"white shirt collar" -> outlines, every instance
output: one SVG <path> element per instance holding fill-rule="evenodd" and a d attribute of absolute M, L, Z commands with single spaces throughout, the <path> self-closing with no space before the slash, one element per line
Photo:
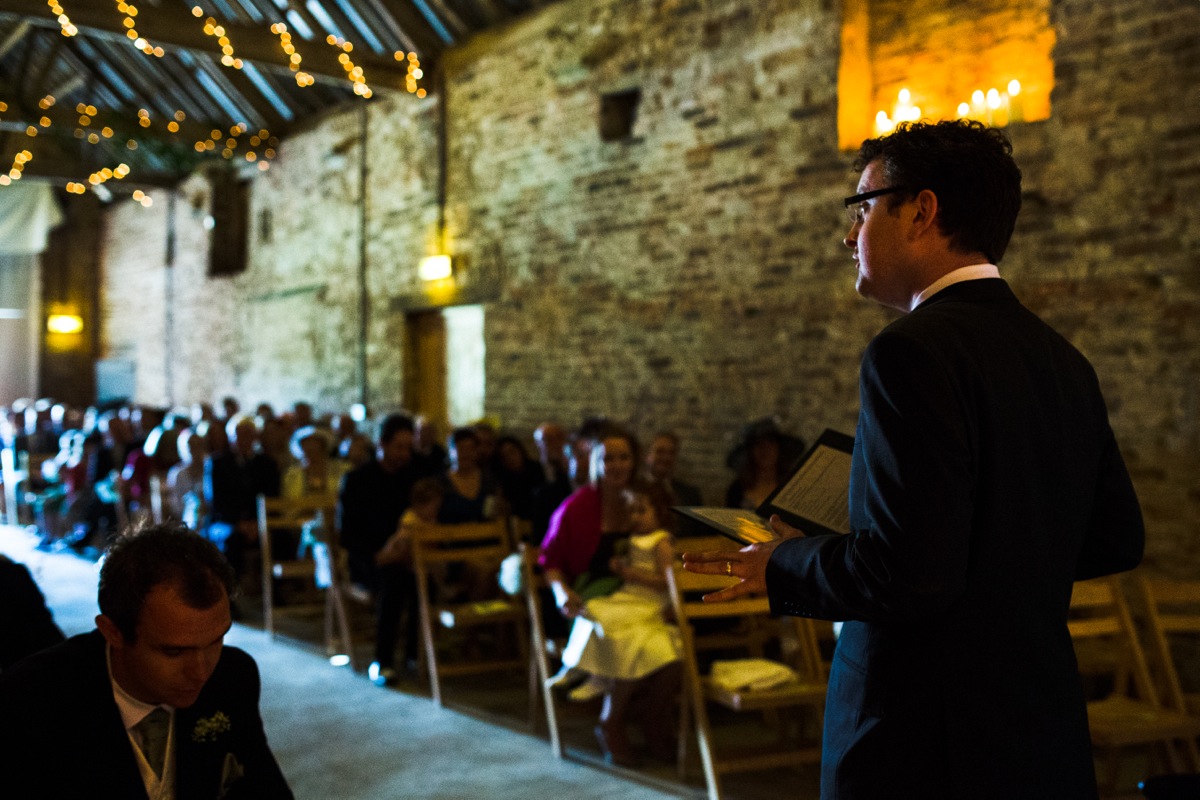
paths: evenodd
<path fill-rule="evenodd" d="M 156 708 L 161 707 L 169 712 L 173 713 L 173 707 L 166 705 L 158 706 L 142 702 L 131 695 L 119 684 L 113 675 L 111 663 L 111 648 L 106 645 L 106 663 L 115 701 L 127 730 L 131 730 Z"/>
<path fill-rule="evenodd" d="M 984 263 L 958 268 L 944 275 L 917 295 L 913 301 L 909 311 L 915 308 L 941 290 L 955 283 L 986 278 L 1000 278 L 998 267 L 989 263 Z"/>

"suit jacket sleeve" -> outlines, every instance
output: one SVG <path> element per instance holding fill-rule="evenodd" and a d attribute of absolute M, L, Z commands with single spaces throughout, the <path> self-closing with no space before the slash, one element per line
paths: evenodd
<path fill-rule="evenodd" d="M 1144 548 L 1144 523 L 1134 488 L 1112 431 L 1108 428 L 1105 455 L 1095 490 L 1095 499 L 1077 566 L 1075 580 L 1083 580 L 1133 569 L 1140 563 Z"/>
<path fill-rule="evenodd" d="M 944 609 L 961 593 L 966 578 L 972 511 L 972 439 L 962 398 L 948 369 L 919 341 L 904 335 L 884 332 L 869 345 L 863 359 L 860 393 L 861 411 L 855 446 L 850 498 L 862 498 L 866 519 L 852 517 L 853 530 L 846 536 L 822 536 L 789 540 L 777 547 L 768 566 L 767 580 L 773 609 L 781 613 L 837 619 L 873 620 L 914 617 Z"/>

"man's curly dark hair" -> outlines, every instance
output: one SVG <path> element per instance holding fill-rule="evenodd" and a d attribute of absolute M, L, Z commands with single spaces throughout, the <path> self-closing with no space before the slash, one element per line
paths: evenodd
<path fill-rule="evenodd" d="M 888 186 L 903 187 L 907 190 L 888 199 L 892 205 L 925 189 L 932 191 L 938 197 L 938 229 L 950 238 L 952 249 L 963 253 L 981 252 L 993 263 L 999 263 L 1010 240 L 1021 204 L 1021 173 L 1013 159 L 1011 143 L 1003 132 L 976 121 L 955 120 L 935 122 L 903 122 L 890 134 L 864 141 L 853 166 L 859 172 L 878 159 Z"/>

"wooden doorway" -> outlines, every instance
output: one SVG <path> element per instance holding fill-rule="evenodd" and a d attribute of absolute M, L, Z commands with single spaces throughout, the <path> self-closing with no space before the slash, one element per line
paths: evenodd
<path fill-rule="evenodd" d="M 423 415 L 441 432 L 447 431 L 449 422 L 447 390 L 447 337 L 445 319 L 440 309 L 409 313 L 406 318 L 405 389 L 405 405 L 412 413 Z"/>
<path fill-rule="evenodd" d="M 404 403 L 410 411 L 424 416 L 435 425 L 440 437 L 446 435 L 453 427 L 471 424 L 485 415 L 485 367 L 484 310 L 481 305 L 464 305 L 409 313 L 406 318 L 405 387 Z"/>

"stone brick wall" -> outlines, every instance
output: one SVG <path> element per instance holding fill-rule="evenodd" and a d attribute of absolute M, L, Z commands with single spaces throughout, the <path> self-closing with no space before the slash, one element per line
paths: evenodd
<path fill-rule="evenodd" d="M 734 434 L 746 420 L 771 413 L 809 440 L 827 426 L 852 432 L 857 410 L 857 364 L 864 345 L 892 315 L 855 296 L 840 201 L 855 185 L 848 154 L 838 152 L 837 90 L 841 4 L 830 0 L 568 0 L 470 43 L 446 61 L 445 245 L 460 259 L 458 300 L 485 303 L 487 411 L 521 433 L 549 417 L 572 423 L 592 412 L 627 420 L 644 436 L 666 426 L 682 434 L 685 472 L 716 501 L 730 476 L 722 464 Z M 1002 270 L 1022 298 L 1080 347 L 1096 366 L 1150 523 L 1149 562 L 1177 573 L 1200 573 L 1200 204 L 1200 5 L 1193 0 L 1050 0 L 1047 11 L 1055 40 L 1051 117 L 1009 128 L 1025 178 L 1025 206 Z M 177 203 L 173 304 L 173 400 L 209 399 L 230 390 L 245 402 L 309 400 L 330 411 L 365 397 L 376 409 L 397 406 L 404 392 L 404 313 L 434 304 L 415 276 L 416 261 L 437 247 L 439 98 L 401 97 L 326 117 L 280 144 L 278 160 L 254 183 L 249 271 L 236 279 L 204 280 L 205 240 L 187 200 Z M 163 202 L 149 209 L 114 208 L 105 245 L 108 294 L 162 299 Z M 136 354 L 141 399 L 157 401 L 167 390 L 153 370 L 165 362 L 163 308 L 148 301 L 140 308 L 108 302 L 108 351 Z M 597 131 L 602 94 L 640 88 L 641 100 L 630 138 L 605 143 Z M 1001 15 L 1031 3 L 983 3 Z M 183 331 L 191 343 L 210 337 L 215 345 L 184 351 Z M 179 191 L 203 194 L 200 177 Z"/>

